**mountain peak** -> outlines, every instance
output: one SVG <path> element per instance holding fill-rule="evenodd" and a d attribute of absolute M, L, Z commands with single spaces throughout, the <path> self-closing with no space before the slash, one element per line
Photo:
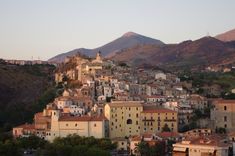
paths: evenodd
<path fill-rule="evenodd" d="M 129 31 L 129 32 L 126 33 L 122 36 L 125 37 L 137 36 L 140 35 L 134 32 Z"/>

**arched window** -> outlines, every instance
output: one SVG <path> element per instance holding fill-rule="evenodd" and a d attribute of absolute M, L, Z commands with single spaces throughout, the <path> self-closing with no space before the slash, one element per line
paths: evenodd
<path fill-rule="evenodd" d="M 132 124 L 132 120 L 130 119 L 128 119 L 127 122 L 127 124 Z"/>

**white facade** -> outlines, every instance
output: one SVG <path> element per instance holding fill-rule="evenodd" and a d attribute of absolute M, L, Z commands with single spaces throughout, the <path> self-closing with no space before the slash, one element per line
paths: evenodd
<path fill-rule="evenodd" d="M 62 109 L 66 107 L 68 107 L 73 104 L 72 100 L 67 99 L 63 98 L 57 98 L 59 99 L 55 100 L 55 102 L 57 106 L 58 109 Z"/>
<path fill-rule="evenodd" d="M 65 137 L 69 135 L 76 134 L 80 136 L 83 136 L 88 137 L 92 136 L 96 138 L 103 138 L 107 137 L 107 134 L 108 122 L 106 118 L 101 116 L 97 117 L 86 116 L 80 117 L 70 117 L 66 118 L 62 117 L 59 110 L 54 110 L 52 111 L 51 124 L 51 129 L 46 132 L 46 140 L 50 141 L 51 142 L 57 137 Z"/>
<path fill-rule="evenodd" d="M 84 115 L 85 113 L 85 108 L 80 107 L 76 105 L 70 105 L 69 108 L 70 113 L 74 115 Z"/>
<path fill-rule="evenodd" d="M 155 79 L 161 79 L 166 80 L 166 74 L 162 73 L 156 73 L 155 75 Z"/>
<path fill-rule="evenodd" d="M 112 88 L 110 87 L 104 87 L 104 96 L 107 97 L 112 97 Z"/>

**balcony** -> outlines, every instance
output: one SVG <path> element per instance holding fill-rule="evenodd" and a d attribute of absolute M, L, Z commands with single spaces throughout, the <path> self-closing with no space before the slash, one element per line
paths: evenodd
<path fill-rule="evenodd" d="M 164 119 L 164 122 L 176 122 L 176 120 L 174 119 Z"/>
<path fill-rule="evenodd" d="M 154 122 L 156 120 L 152 119 L 144 119 L 141 121 L 148 122 Z"/>

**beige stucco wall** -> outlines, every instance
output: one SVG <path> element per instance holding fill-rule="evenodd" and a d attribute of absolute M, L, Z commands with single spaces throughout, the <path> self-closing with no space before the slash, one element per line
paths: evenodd
<path fill-rule="evenodd" d="M 211 120 L 215 121 L 214 122 L 214 128 L 225 128 L 228 132 L 235 131 L 235 101 L 234 99 L 234 103 L 225 103 L 227 102 L 219 103 L 214 103 L 215 108 L 211 111 Z M 225 109 L 226 106 L 226 111 Z M 226 121 L 225 119 L 226 117 Z"/>
<path fill-rule="evenodd" d="M 177 113 L 159 113 L 155 112 L 157 113 L 141 113 L 142 122 L 141 123 L 141 133 L 147 132 L 154 133 L 162 132 L 162 128 L 163 128 L 165 124 L 167 124 L 169 128 L 170 128 L 172 132 L 178 132 L 178 128 Z M 160 119 L 160 120 L 157 119 L 161 118 Z M 146 121 L 145 119 L 146 116 Z M 151 118 L 152 116 L 152 120 Z"/>
<path fill-rule="evenodd" d="M 123 107 L 111 107 L 107 104 L 105 107 L 105 116 L 108 118 L 109 122 L 109 137 L 112 138 L 123 137 L 127 136 L 128 137 L 132 135 L 139 135 L 140 133 L 140 112 L 142 112 L 143 108 L 142 106 L 128 106 L 128 102 L 125 106 L 124 104 Z M 132 120 L 132 124 L 127 124 L 127 120 L 129 119 Z"/>

